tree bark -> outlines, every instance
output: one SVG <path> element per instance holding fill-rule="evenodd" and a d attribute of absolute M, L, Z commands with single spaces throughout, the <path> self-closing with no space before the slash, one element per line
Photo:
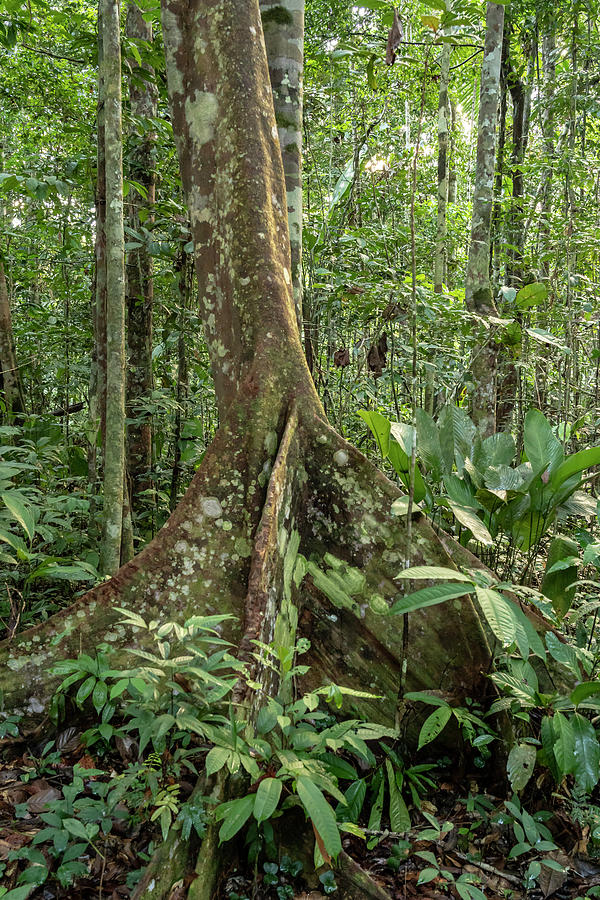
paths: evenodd
<path fill-rule="evenodd" d="M 115 574 L 121 561 L 125 467 L 125 320 L 124 316 L 125 302 L 121 106 L 121 66 L 119 10 L 117 0 L 100 0 L 102 13 L 106 192 L 106 362 L 106 439 L 104 449 L 104 500 L 101 569 L 104 574 Z"/>
<path fill-rule="evenodd" d="M 127 430 L 128 467 L 131 485 L 131 505 L 135 510 L 137 495 L 152 488 L 152 416 L 144 407 L 152 389 L 153 279 L 153 257 L 149 254 L 147 242 L 142 239 L 141 245 L 128 251 L 126 263 L 127 289 L 127 335 L 129 356 L 127 374 L 127 410 L 130 421 Z M 133 58 L 128 61 L 130 66 L 129 89 L 130 107 L 133 123 L 129 136 L 128 169 L 129 179 L 141 186 L 141 191 L 131 186 L 128 196 L 128 226 L 138 234 L 141 227 L 151 229 L 154 217 L 155 189 L 154 152 L 155 136 L 151 120 L 156 116 L 157 95 L 153 69 L 147 65 L 138 65 Z M 131 41 L 153 43 L 152 24 L 144 21 L 141 10 L 133 1 L 127 11 L 126 32 Z"/>
<path fill-rule="evenodd" d="M 434 266 L 434 291 L 441 294 L 447 278 L 447 248 L 446 244 L 447 232 L 446 216 L 449 188 L 448 151 L 449 126 L 448 117 L 449 108 L 448 97 L 449 73 L 451 48 L 449 43 L 444 43 L 442 48 L 438 110 L 438 162 L 437 185 L 437 221 Z"/>
<path fill-rule="evenodd" d="M 12 317 L 3 259 L 0 252 L 0 398 L 2 402 L 0 409 L 0 421 L 11 422 L 15 416 L 25 411 L 25 404 L 21 378 L 16 356 L 15 343 L 12 325 Z"/>
<path fill-rule="evenodd" d="M 475 178 L 470 245 L 465 287 L 465 298 L 468 309 L 476 315 L 484 319 L 497 314 L 490 283 L 489 269 L 490 251 L 490 232 L 493 198 L 495 147 L 504 17 L 504 5 L 488 2 L 486 9 L 486 32 L 481 77 Z M 480 328 L 480 338 L 472 359 L 472 371 L 474 386 L 472 405 L 473 419 L 484 437 L 493 433 L 496 426 L 496 385 L 497 349 L 484 328 Z"/>
<path fill-rule="evenodd" d="M 303 307 L 302 270 L 302 130 L 304 43 L 304 0 L 259 0 L 278 133 L 285 179 L 291 254 L 291 274 L 298 327 L 302 335 L 302 311 Z"/>

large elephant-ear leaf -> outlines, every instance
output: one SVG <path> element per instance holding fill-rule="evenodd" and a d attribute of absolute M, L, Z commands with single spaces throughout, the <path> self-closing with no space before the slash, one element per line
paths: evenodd
<path fill-rule="evenodd" d="M 553 432 L 550 424 L 544 415 L 538 409 L 530 409 L 525 417 L 524 430 L 524 449 L 534 471 L 542 473 L 547 469 L 551 476 L 564 461 L 564 452 L 561 443 Z"/>

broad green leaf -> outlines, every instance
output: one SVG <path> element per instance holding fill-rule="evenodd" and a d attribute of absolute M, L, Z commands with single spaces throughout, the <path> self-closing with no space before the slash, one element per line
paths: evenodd
<path fill-rule="evenodd" d="M 507 762 L 507 773 L 513 790 L 519 792 L 526 786 L 532 776 L 536 760 L 536 751 L 535 747 L 529 744 L 524 743 L 513 746 L 509 754 Z"/>
<path fill-rule="evenodd" d="M 62 824 L 67 831 L 75 836 L 84 839 L 87 843 L 89 836 L 84 825 L 80 820 L 73 818 L 66 818 L 62 820 Z"/>
<path fill-rule="evenodd" d="M 454 464 L 456 464 L 458 475 L 462 474 L 465 459 L 469 457 L 475 433 L 475 427 L 464 410 L 448 403 L 442 410 L 438 420 L 438 425 L 440 436 L 440 444 L 447 472 L 451 472 Z"/>
<path fill-rule="evenodd" d="M 522 474 L 508 465 L 500 464 L 501 465 L 491 466 L 486 469 L 484 477 L 485 483 L 489 489 L 497 491 L 517 491 L 522 487 L 524 480 Z"/>
<path fill-rule="evenodd" d="M 511 434 L 504 432 L 498 432 L 489 436 L 475 446 L 473 451 L 472 460 L 477 469 L 484 473 L 490 467 L 509 466 L 515 457 L 516 449 L 514 440 Z"/>
<path fill-rule="evenodd" d="M 576 678 L 580 677 L 580 671 L 578 657 L 574 648 L 568 644 L 561 641 L 552 631 L 548 631 L 545 637 L 546 645 L 551 656 L 558 662 L 566 666 L 574 674 Z"/>
<path fill-rule="evenodd" d="M 471 508 L 460 505 L 449 499 L 448 503 L 451 510 L 457 520 L 466 528 L 471 531 L 474 539 L 485 546 L 492 546 L 494 541 L 487 528 L 483 522 Z"/>
<path fill-rule="evenodd" d="M 405 454 L 410 458 L 416 438 L 416 432 L 414 427 L 408 423 L 400 422 L 391 422 L 391 433 L 394 438 L 400 445 Z"/>
<path fill-rule="evenodd" d="M 547 298 L 548 292 L 547 286 L 543 283 L 536 282 L 526 285 L 519 290 L 515 298 L 515 304 L 520 310 L 525 310 L 544 302 Z"/>
<path fill-rule="evenodd" d="M 560 618 L 564 617 L 572 605 L 575 594 L 577 577 L 577 568 L 574 564 L 558 570 L 554 567 L 559 561 L 576 556 L 578 552 L 578 545 L 571 539 L 565 536 L 558 536 L 553 539 L 549 547 L 546 565 L 546 569 L 541 588 L 543 594 L 551 600 L 553 608 Z"/>
<path fill-rule="evenodd" d="M 77 692 L 75 699 L 76 704 L 80 706 L 92 692 L 97 681 L 96 676 L 92 675 L 83 681 Z"/>
<path fill-rule="evenodd" d="M 525 330 L 533 339 L 539 342 L 553 347 L 559 349 L 566 354 L 570 353 L 569 349 L 558 337 L 543 329 L 526 327 Z"/>
<path fill-rule="evenodd" d="M 439 481 L 442 474 L 445 470 L 445 465 L 442 453 L 438 429 L 432 417 L 424 409 L 417 409 L 415 414 L 416 418 L 417 438 L 417 450 L 418 456 L 432 477 L 435 482 Z"/>
<path fill-rule="evenodd" d="M 246 796 L 221 805 L 217 808 L 217 812 L 222 811 L 226 807 L 224 816 L 218 814 L 223 820 L 219 833 L 220 844 L 233 838 L 244 825 L 252 814 L 254 809 L 255 799 L 255 794 L 250 794 Z"/>
<path fill-rule="evenodd" d="M 524 611 L 520 607 L 518 604 L 513 602 L 509 599 L 505 598 L 510 607 L 513 617 L 515 618 L 516 624 L 522 627 L 526 635 L 530 650 L 540 659 L 545 660 L 546 656 L 544 645 L 535 627 Z"/>
<path fill-rule="evenodd" d="M 390 432 L 391 425 L 389 419 L 375 411 L 369 410 L 359 410 L 358 414 L 366 423 L 374 436 L 381 455 L 385 459 L 388 455 Z"/>
<path fill-rule="evenodd" d="M 20 495 L 16 492 L 4 492 L 1 496 L 4 503 L 25 531 L 30 541 L 32 541 L 35 533 L 35 524 L 33 515 L 31 510 L 23 501 Z"/>
<path fill-rule="evenodd" d="M 463 582 L 473 583 L 473 578 L 457 570 L 446 567 L 430 566 L 414 566 L 403 570 L 395 578 L 415 580 L 429 580 L 440 579 Z"/>
<path fill-rule="evenodd" d="M 458 598 L 473 591 L 474 587 L 470 584 L 459 586 L 454 583 L 448 583 L 430 586 L 405 596 L 398 600 L 389 608 L 388 615 L 399 615 L 441 603 L 447 600 Z"/>
<path fill-rule="evenodd" d="M 492 589 L 476 587 L 476 596 L 490 629 L 503 646 L 508 646 L 514 642 L 516 635 L 515 620 L 507 600 L 500 594 Z"/>
<path fill-rule="evenodd" d="M 542 751 L 545 762 L 552 774 L 556 783 L 560 782 L 562 777 L 554 752 L 555 736 L 551 717 L 545 715 L 541 723 L 540 732 L 542 743 Z"/>
<path fill-rule="evenodd" d="M 592 681 L 590 682 L 584 682 L 576 686 L 570 694 L 570 700 L 576 707 L 585 700 L 594 695 L 600 694 L 600 681 Z"/>
<path fill-rule="evenodd" d="M 462 506 L 477 509 L 481 507 L 470 485 L 463 479 L 454 474 L 444 476 L 444 485 L 449 498 L 453 502 Z"/>
<path fill-rule="evenodd" d="M 358 779 L 352 783 L 345 793 L 346 806 L 340 805 L 338 808 L 339 815 L 344 819 L 354 823 L 358 822 L 363 807 L 366 794 L 366 783 L 365 779 Z"/>
<path fill-rule="evenodd" d="M 383 778 L 381 778 L 375 802 L 371 807 L 371 810 L 369 815 L 368 828 L 370 830 L 378 831 L 381 826 L 381 821 L 383 809 L 385 786 L 385 782 Z"/>
<path fill-rule="evenodd" d="M 452 709 L 448 706 L 436 708 L 424 722 L 420 731 L 418 743 L 418 749 L 436 739 L 443 730 L 450 719 L 452 715 Z"/>
<path fill-rule="evenodd" d="M 579 713 L 575 713 L 572 717 L 570 722 L 573 736 L 573 748 L 574 762 L 573 773 L 579 787 L 586 793 L 590 793 L 598 781 L 600 774 L 600 748 L 594 727 L 590 721 Z"/>
<path fill-rule="evenodd" d="M 265 821 L 271 818 L 277 807 L 280 798 L 282 787 L 282 782 L 276 778 L 266 778 L 261 781 L 257 789 L 254 807 L 254 818 L 259 822 Z"/>
<path fill-rule="evenodd" d="M 390 760 L 386 758 L 386 768 L 388 779 L 389 794 L 390 798 L 389 804 L 391 829 L 395 832 L 400 833 L 409 831 L 411 827 L 411 822 L 407 807 L 400 790 L 397 785 L 393 768 Z"/>
<path fill-rule="evenodd" d="M 549 483 L 555 490 L 565 481 L 572 476 L 579 473 L 592 466 L 600 464 L 600 447 L 592 447 L 580 451 L 567 457 L 558 467 L 554 472 Z"/>
<path fill-rule="evenodd" d="M 24 552 L 26 551 L 26 546 L 21 538 L 15 535 L 10 532 L 0 530 L 0 542 L 6 543 L 14 549 L 14 550 L 18 551 L 20 550 Z"/>
<path fill-rule="evenodd" d="M 525 451 L 534 471 L 540 473 L 548 469 L 551 476 L 562 463 L 564 458 L 563 447 L 554 434 L 550 424 L 544 415 L 538 409 L 530 409 L 526 415 L 524 426 L 524 447 Z"/>
<path fill-rule="evenodd" d="M 341 841 L 338 827 L 333 810 L 321 791 L 308 776 L 300 776 L 296 782 L 296 789 L 299 797 L 322 841 L 326 851 L 332 858 L 336 858 L 341 851 Z"/>
<path fill-rule="evenodd" d="M 574 746 L 574 736 L 572 727 L 570 721 L 561 713 L 557 711 L 552 718 L 552 727 L 554 735 L 554 740 L 553 751 L 560 773 L 561 777 L 573 772 L 575 767 Z"/>

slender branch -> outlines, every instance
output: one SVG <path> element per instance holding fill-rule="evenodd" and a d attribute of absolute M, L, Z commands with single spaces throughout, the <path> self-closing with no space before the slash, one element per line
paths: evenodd
<path fill-rule="evenodd" d="M 25 43 L 21 43 L 20 46 L 35 53 L 47 56 L 51 58 L 75 63 L 81 65 L 86 65 L 89 61 L 84 59 L 58 54 L 43 48 L 37 48 Z"/>

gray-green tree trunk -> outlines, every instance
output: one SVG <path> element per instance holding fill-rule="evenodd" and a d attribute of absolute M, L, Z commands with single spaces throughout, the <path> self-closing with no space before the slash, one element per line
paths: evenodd
<path fill-rule="evenodd" d="M 300 333 L 302 333 L 302 124 L 303 97 L 304 0 L 260 0 L 260 8 L 272 89 L 276 123 L 279 137 L 286 187 L 286 194 L 291 253 L 291 274 L 296 312 Z"/>
<path fill-rule="evenodd" d="M 103 492 L 104 498 L 101 567 L 104 574 L 114 574 L 118 570 L 121 560 L 125 466 L 125 300 L 122 153 L 120 28 L 118 0 L 100 0 L 102 13 L 105 149 L 106 207 L 105 231 L 106 237 L 106 435 L 104 450 L 104 467 Z"/>
<path fill-rule="evenodd" d="M 490 256 L 490 234 L 493 199 L 496 132 L 504 17 L 504 5 L 488 2 L 486 9 L 486 32 L 481 77 L 478 121 L 476 163 L 469 255 L 465 285 L 465 302 L 470 311 L 483 318 L 497 314 L 492 293 L 489 270 Z M 497 349 L 481 327 L 479 343 L 474 352 L 471 367 L 473 379 L 472 414 L 475 422 L 484 436 L 496 431 L 496 385 Z"/>
<path fill-rule="evenodd" d="M 148 400 L 152 387 L 153 283 L 153 260 L 148 250 L 148 242 L 142 237 L 139 246 L 129 250 L 126 258 L 128 367 L 127 372 L 127 408 L 129 423 L 127 431 L 127 446 L 128 468 L 131 487 L 131 505 L 135 508 L 137 494 L 151 489 L 152 445 L 152 417 L 143 404 Z M 156 115 L 157 94 L 152 68 L 131 58 L 129 82 L 130 111 L 132 120 L 127 157 L 129 179 L 141 186 L 142 190 L 131 187 L 128 197 L 128 225 L 135 232 L 139 233 L 141 226 L 151 230 L 154 216 L 155 190 L 155 166 L 153 156 L 155 137 L 152 120 Z M 127 10 L 126 35 L 134 42 L 152 43 L 152 25 L 144 20 L 141 9 L 132 1 Z"/>

